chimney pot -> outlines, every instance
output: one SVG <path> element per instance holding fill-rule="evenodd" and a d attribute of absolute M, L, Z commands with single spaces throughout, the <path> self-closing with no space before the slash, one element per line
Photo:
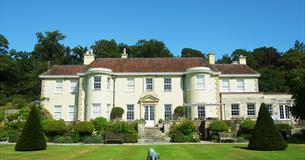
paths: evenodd
<path fill-rule="evenodd" d="M 211 53 L 208 53 L 208 60 L 209 64 L 215 64 L 215 56 L 213 52 L 209 52 Z"/>

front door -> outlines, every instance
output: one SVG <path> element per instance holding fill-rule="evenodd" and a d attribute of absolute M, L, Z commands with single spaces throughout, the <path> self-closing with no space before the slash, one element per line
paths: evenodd
<path fill-rule="evenodd" d="M 150 127 L 154 127 L 155 121 L 155 106 L 153 105 L 145 105 L 144 108 L 144 116 L 145 122 L 146 120 L 145 126 Z"/>

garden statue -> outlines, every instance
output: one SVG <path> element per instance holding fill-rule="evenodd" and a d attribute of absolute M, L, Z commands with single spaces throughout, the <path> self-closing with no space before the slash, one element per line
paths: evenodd
<path fill-rule="evenodd" d="M 147 158 L 147 160 L 159 160 L 160 158 L 160 154 L 156 152 L 153 148 L 149 148 Z"/>

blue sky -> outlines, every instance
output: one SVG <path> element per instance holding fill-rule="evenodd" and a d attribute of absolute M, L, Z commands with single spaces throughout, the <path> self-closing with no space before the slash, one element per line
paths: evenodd
<path fill-rule="evenodd" d="M 66 45 L 73 47 L 78 45 L 89 46 L 99 39 L 114 39 L 118 42 L 123 42 L 130 45 L 135 44 L 138 39 L 157 39 L 165 42 L 170 51 L 176 55 L 180 55 L 181 49 L 187 47 L 197 49 L 205 53 L 210 51 L 214 51 L 217 58 L 224 54 L 229 53 L 238 48 L 250 50 L 258 47 L 267 46 L 273 46 L 281 51 L 285 51 L 294 45 L 295 40 L 300 40 L 305 42 L 305 0 L 299 0 L 183 0 L 113 0 L 109 1 L 79 0 L 0 0 L 0 33 L 6 36 L 10 43 L 10 47 L 18 50 L 31 51 L 37 41 L 35 33 L 48 31 L 59 30 L 68 37 L 62 42 Z"/>

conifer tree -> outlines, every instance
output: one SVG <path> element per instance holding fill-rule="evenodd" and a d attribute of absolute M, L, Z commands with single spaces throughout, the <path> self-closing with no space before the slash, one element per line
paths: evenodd
<path fill-rule="evenodd" d="M 249 149 L 258 150 L 282 150 L 286 148 L 287 147 L 287 143 L 282 136 L 274 124 L 273 120 L 268 112 L 266 105 L 263 102 L 260 107 L 260 108 L 256 124 L 251 138 L 248 147 Z"/>
<path fill-rule="evenodd" d="M 27 119 L 25 123 L 24 127 L 20 136 L 16 144 L 15 149 L 17 151 L 30 151 L 41 150 L 45 150 L 47 146 L 46 141 L 41 124 L 39 115 L 35 106 L 31 106 L 31 110 Z"/>

